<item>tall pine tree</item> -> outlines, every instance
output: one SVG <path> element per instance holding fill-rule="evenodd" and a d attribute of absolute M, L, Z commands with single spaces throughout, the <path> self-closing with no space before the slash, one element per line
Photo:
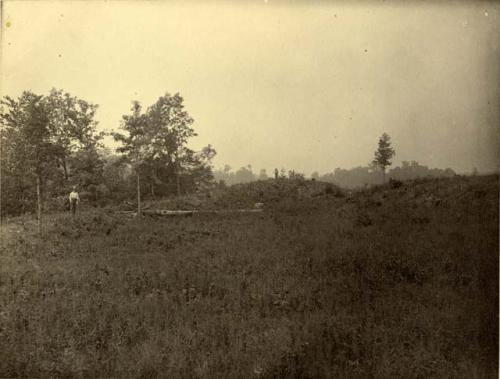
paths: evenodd
<path fill-rule="evenodd" d="M 375 156 L 372 164 L 377 167 L 380 168 L 383 174 L 383 180 L 385 184 L 385 178 L 386 168 L 392 164 L 391 160 L 395 154 L 395 150 L 391 146 L 390 136 L 386 133 L 383 133 L 379 140 L 378 144 L 378 148 L 375 152 Z"/>

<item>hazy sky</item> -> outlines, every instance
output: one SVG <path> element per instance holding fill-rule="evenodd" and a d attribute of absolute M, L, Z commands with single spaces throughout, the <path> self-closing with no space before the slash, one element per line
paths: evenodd
<path fill-rule="evenodd" d="M 350 168 L 371 162 L 379 135 L 386 131 L 391 137 L 397 153 L 394 164 L 411 159 L 432 167 L 451 167 L 461 172 L 470 172 L 474 166 L 481 171 L 498 170 L 500 103 L 500 4 L 481 2 L 418 2 L 402 5 L 387 1 L 350 3 L 279 1 L 214 2 L 64 1 L 21 1 L 3 0 L 2 19 L 2 93 L 17 97 L 23 89 L 45 94 L 53 87 L 60 88 L 100 106 L 97 116 L 100 130 L 118 129 L 121 116 L 129 112 L 131 101 L 135 99 L 148 106 L 165 92 L 182 94 L 199 136 L 190 145 L 196 149 L 210 143 L 217 149 L 216 168 L 228 163 L 235 168 L 251 163 L 254 169 L 293 168 L 309 175 L 314 169 L 322 173 L 331 171 L 336 167 Z"/>

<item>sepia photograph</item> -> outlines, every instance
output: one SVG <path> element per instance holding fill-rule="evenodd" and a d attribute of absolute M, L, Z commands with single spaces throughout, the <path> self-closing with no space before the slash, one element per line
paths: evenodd
<path fill-rule="evenodd" d="M 500 1 L 379 0 L 340 1 L 272 0 L 88 0 L 0 0 L 0 378 L 442 378 L 493 379 L 499 377 L 499 174 L 500 152 Z"/>

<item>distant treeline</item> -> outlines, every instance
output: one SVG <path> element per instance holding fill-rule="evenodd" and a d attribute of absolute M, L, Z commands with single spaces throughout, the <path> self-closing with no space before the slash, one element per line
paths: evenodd
<path fill-rule="evenodd" d="M 354 189 L 383 183 L 383 174 L 379 169 L 369 166 L 346 169 L 337 168 L 332 172 L 320 175 L 317 171 L 312 173 L 311 178 L 315 180 L 333 183 L 344 188 Z M 432 168 L 422 165 L 415 161 L 408 162 L 404 160 L 400 166 L 388 170 L 386 177 L 401 181 L 429 177 L 451 177 L 457 175 L 452 169 L 448 168 L 444 169 Z M 265 169 L 261 169 L 258 174 L 254 173 L 251 164 L 234 171 L 227 164 L 225 167 L 214 171 L 214 177 L 217 182 L 229 185 L 267 179 L 275 176 L 275 172 L 269 175 Z M 287 177 L 305 177 L 305 175 L 293 171 L 287 171 L 284 169 L 279 169 L 278 176 L 282 178 Z"/>

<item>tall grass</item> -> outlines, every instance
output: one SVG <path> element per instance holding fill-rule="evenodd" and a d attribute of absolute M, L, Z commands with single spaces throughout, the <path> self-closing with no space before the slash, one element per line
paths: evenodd
<path fill-rule="evenodd" d="M 151 219 L 124 221 L 103 212 L 82 213 L 74 223 L 68 215 L 57 215 L 41 241 L 29 231 L 9 224 L 3 231 L 0 276 L 0 376 L 11 377 L 297 377 L 403 377 L 416 378 L 443 377 L 484 378 L 497 376 L 498 342 L 498 177 L 479 177 L 419 182 L 396 189 L 383 188 L 362 192 L 347 198 L 325 196 L 312 199 L 284 199 L 260 214 L 195 215 L 187 218 Z"/>

